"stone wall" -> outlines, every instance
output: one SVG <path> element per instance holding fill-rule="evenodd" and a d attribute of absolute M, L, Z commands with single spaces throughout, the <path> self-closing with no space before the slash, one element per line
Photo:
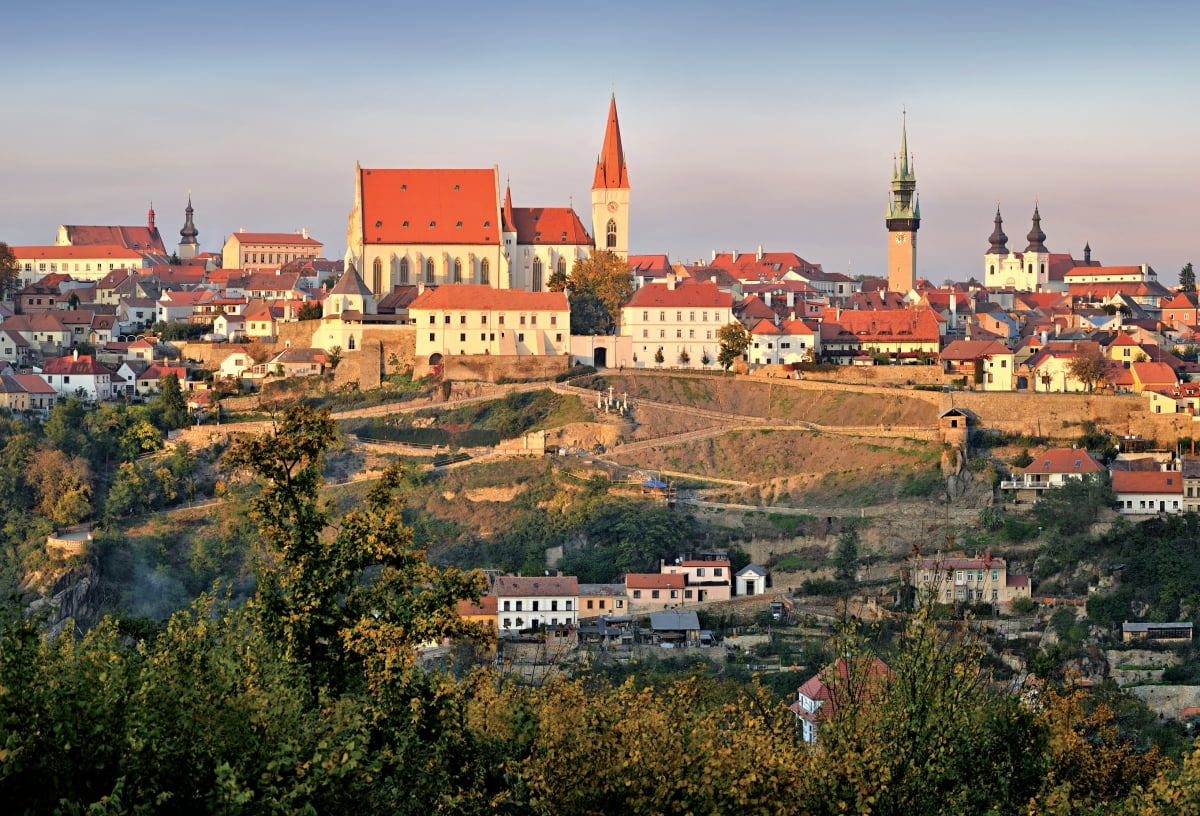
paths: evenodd
<path fill-rule="evenodd" d="M 840 366 L 836 372 L 803 372 L 804 378 L 809 380 L 830 381 L 835 380 L 840 383 L 878 385 L 941 385 L 949 380 L 938 365 L 913 365 L 889 366 Z M 956 378 L 962 375 L 952 375 Z"/>
<path fill-rule="evenodd" d="M 505 355 L 448 355 L 443 358 L 442 378 L 446 380 L 480 380 L 490 382 L 497 382 L 502 379 L 517 380 L 548 379 L 568 370 L 571 358 L 567 355 L 550 356 L 534 355 L 511 356 Z M 419 361 L 414 368 L 414 377 L 421 377 L 430 373 L 431 368 L 427 363 Z"/>

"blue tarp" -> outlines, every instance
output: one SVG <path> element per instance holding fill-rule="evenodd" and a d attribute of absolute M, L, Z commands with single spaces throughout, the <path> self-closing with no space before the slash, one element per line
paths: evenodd
<path fill-rule="evenodd" d="M 642 482 L 642 486 L 650 488 L 663 489 L 667 488 L 667 484 L 661 481 L 655 480 L 647 480 Z"/>

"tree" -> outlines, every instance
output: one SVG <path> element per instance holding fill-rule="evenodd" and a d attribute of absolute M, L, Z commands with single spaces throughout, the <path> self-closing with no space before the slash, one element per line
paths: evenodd
<path fill-rule="evenodd" d="M 561 292 L 566 290 L 569 285 L 569 278 L 565 271 L 556 267 L 547 280 L 546 285 L 547 290 L 553 292 Z"/>
<path fill-rule="evenodd" d="M 81 457 L 69 455 L 59 450 L 43 449 L 34 453 L 28 460 L 25 476 L 27 481 L 33 488 L 36 498 L 35 512 L 48 519 L 57 527 L 65 527 L 79 522 L 91 514 L 91 476 L 87 461 Z"/>
<path fill-rule="evenodd" d="M 165 429 L 170 430 L 182 428 L 189 424 L 188 409 L 178 378 L 174 373 L 169 373 L 163 377 L 160 384 L 161 388 L 161 395 L 159 399 L 162 409 L 162 422 Z"/>
<path fill-rule="evenodd" d="M 0 299 L 8 300 L 20 288 L 21 282 L 17 260 L 7 243 L 0 241 Z"/>
<path fill-rule="evenodd" d="M 342 347 L 339 345 L 329 348 L 327 354 L 326 359 L 331 371 L 336 371 L 336 370 L 343 358 L 343 352 Z"/>
<path fill-rule="evenodd" d="M 735 361 L 741 358 L 752 342 L 752 338 L 749 332 L 740 322 L 734 321 L 718 329 L 717 337 L 719 344 L 718 361 L 724 370 L 728 371 Z"/>
<path fill-rule="evenodd" d="M 605 250 L 598 250 L 586 258 L 576 259 L 567 281 L 571 310 L 572 334 L 610 334 L 619 319 L 620 307 L 633 295 L 634 285 L 632 269 L 626 260 L 615 253 Z M 579 309 L 579 316 L 577 320 L 577 305 Z"/>
<path fill-rule="evenodd" d="M 1105 380 L 1105 359 L 1098 347 L 1090 345 L 1081 348 L 1076 348 L 1074 356 L 1070 359 L 1066 366 L 1068 374 L 1073 378 L 1085 386 L 1086 392 L 1091 393 L 1101 383 Z"/>
<path fill-rule="evenodd" d="M 834 578 L 840 581 L 853 581 L 856 577 L 859 555 L 859 536 L 857 530 L 849 529 L 839 536 L 834 555 Z"/>
<path fill-rule="evenodd" d="M 323 315 L 322 303 L 317 301 L 308 301 L 301 306 L 297 313 L 297 320 L 312 320 L 321 319 Z"/>
<path fill-rule="evenodd" d="M 1180 284 L 1178 289 L 1182 292 L 1196 292 L 1196 281 L 1192 262 L 1188 262 L 1182 268 L 1179 274 L 1179 278 Z"/>
<path fill-rule="evenodd" d="M 689 364 L 691 359 L 689 354 L 685 348 L 679 354 L 678 360 L 680 364 L 685 366 Z"/>
<path fill-rule="evenodd" d="M 654 362 L 659 365 L 660 365 L 664 362 L 665 358 L 663 347 L 659 346 L 654 355 Z"/>

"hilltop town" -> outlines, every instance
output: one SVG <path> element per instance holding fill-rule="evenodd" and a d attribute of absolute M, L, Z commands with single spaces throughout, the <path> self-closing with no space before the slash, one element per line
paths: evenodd
<path fill-rule="evenodd" d="M 487 666 L 524 686 L 539 687 L 594 672 L 636 677 L 639 664 L 750 684 L 752 674 L 785 706 L 802 743 L 842 739 L 837 711 L 885 699 L 901 662 L 921 647 L 900 634 L 908 626 L 960 626 L 957 644 L 1007 700 L 1058 700 L 1052 687 L 1103 689 L 1111 710 L 1138 716 L 1138 752 L 1153 743 L 1176 756 L 1200 720 L 1200 654 L 1194 648 L 1200 461 L 1192 425 L 1200 406 L 1200 305 L 1190 262 L 1174 287 L 1139 260 L 1051 250 L 1039 203 L 1030 202 L 1029 233 L 1011 247 L 999 208 L 980 211 L 982 257 L 965 280 L 936 284 L 920 276 L 918 237 L 923 225 L 905 124 L 887 189 L 887 267 L 874 275 L 831 273 L 792 250 L 716 251 L 701 261 L 638 252 L 635 199 L 614 98 L 610 99 L 591 190 L 591 208 L 516 206 L 499 169 L 354 168 L 342 256 L 309 232 L 239 231 L 202 250 L 203 213 L 188 196 L 177 243 L 164 238 L 153 206 L 140 226 L 59 225 L 49 245 L 0 245 L 0 477 L 9 485 L 0 578 L 55 636 L 83 635 L 106 614 L 117 615 L 122 638 L 144 636 L 217 583 L 240 603 L 260 589 L 263 542 L 282 525 L 261 502 L 286 481 L 264 464 L 274 436 L 324 486 L 317 516 L 344 521 L 329 537 L 355 548 L 355 559 L 386 553 L 373 532 L 347 544 L 339 537 L 368 506 L 421 550 L 421 570 L 447 571 L 405 586 L 416 595 L 451 574 L 454 621 L 415 626 L 403 636 L 406 657 L 418 667 Z M 310 638 L 314 655 L 351 630 L 368 653 L 362 621 Z M 1158 753 L 1131 779 L 1148 783 L 1160 769 Z M 405 489 L 404 509 L 375 491 Z"/>

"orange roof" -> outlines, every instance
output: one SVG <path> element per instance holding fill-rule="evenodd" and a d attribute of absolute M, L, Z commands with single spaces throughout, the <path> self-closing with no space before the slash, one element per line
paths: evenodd
<path fill-rule="evenodd" d="M 497 576 L 493 586 L 494 596 L 578 596 L 578 582 L 575 576 L 550 577 L 535 576 L 531 577 L 511 576 Z"/>
<path fill-rule="evenodd" d="M 467 309 L 473 310 L 556 311 L 569 311 L 567 296 L 564 292 L 530 292 L 522 290 L 503 290 L 480 284 L 448 284 L 426 290 L 415 298 L 409 306 L 410 312 L 423 309 L 436 310 L 448 310 Z"/>
<path fill-rule="evenodd" d="M 786 333 L 780 327 L 775 325 L 772 319 L 762 319 L 757 322 L 750 331 L 752 334 L 761 335 L 767 334 L 778 335 Z"/>
<path fill-rule="evenodd" d="M 1098 275 L 1117 275 L 1140 274 L 1142 270 L 1140 266 L 1132 265 L 1126 266 L 1113 266 L 1109 267 L 1093 266 L 1080 266 L 1073 268 L 1065 273 L 1066 278 L 1079 276 Z"/>
<path fill-rule="evenodd" d="M 475 603 L 468 599 L 459 601 L 457 605 L 457 614 L 462 617 L 496 616 L 498 609 L 498 600 L 496 596 L 491 594 L 482 596 L 478 604 Z"/>
<path fill-rule="evenodd" d="M 625 576 L 625 586 L 629 589 L 683 589 L 686 578 L 684 574 L 661 574 L 657 573 L 643 574 L 632 573 Z"/>
<path fill-rule="evenodd" d="M 113 375 L 111 370 L 95 361 L 91 355 L 71 355 L 48 360 L 44 363 L 42 371 L 43 375 Z"/>
<path fill-rule="evenodd" d="M 360 169 L 363 239 L 367 244 L 479 244 L 500 245 L 500 218 L 497 168 L 483 170 L 407 169 Z"/>
<path fill-rule="evenodd" d="M 659 307 L 705 307 L 728 308 L 732 307 L 732 296 L 727 292 L 721 292 L 713 281 L 697 282 L 690 280 L 678 281 L 673 290 L 667 283 L 648 283 L 636 290 L 626 306 L 642 308 Z"/>
<path fill-rule="evenodd" d="M 821 327 L 821 336 L 834 341 L 852 336 L 863 342 L 936 341 L 940 338 L 937 315 L 931 310 L 840 311 L 827 309 Z"/>
<path fill-rule="evenodd" d="M 611 98 L 604 140 L 594 176 L 593 189 L 630 189 L 627 166 L 621 140 L 614 94 Z"/>
<path fill-rule="evenodd" d="M 940 359 L 944 361 L 949 360 L 957 360 L 968 361 L 995 355 L 1008 355 L 1014 353 L 1001 343 L 993 340 L 955 340 L 946 346 L 941 352 Z"/>
<path fill-rule="evenodd" d="M 1144 385 L 1159 385 L 1164 384 L 1173 385 L 1178 381 L 1178 377 L 1172 367 L 1164 362 L 1136 362 L 1131 364 L 1130 368 L 1136 381 Z"/>
<path fill-rule="evenodd" d="M 1034 458 L 1033 462 L 1021 472 L 1025 474 L 1079 474 L 1103 472 L 1107 469 L 1085 450 L 1079 449 L 1058 448 L 1048 450 Z"/>
<path fill-rule="evenodd" d="M 85 245 L 81 246 L 13 246 L 9 248 L 17 260 L 34 259 L 56 260 L 61 259 L 84 259 L 109 258 L 141 261 L 142 253 L 116 245 Z"/>
<path fill-rule="evenodd" d="M 159 231 L 154 225 L 142 226 L 86 226 L 64 225 L 68 240 L 74 246 L 97 245 L 115 245 L 130 249 L 167 254 Z"/>
<path fill-rule="evenodd" d="M 1178 471 L 1112 471 L 1112 487 L 1115 493 L 1144 493 L 1167 494 L 1183 494 L 1183 477 Z"/>
<path fill-rule="evenodd" d="M 527 208 L 511 208 L 513 224 L 517 233 L 517 242 L 521 244 L 570 244 L 574 245 L 591 244 L 593 240 L 572 208 L 537 207 Z"/>

